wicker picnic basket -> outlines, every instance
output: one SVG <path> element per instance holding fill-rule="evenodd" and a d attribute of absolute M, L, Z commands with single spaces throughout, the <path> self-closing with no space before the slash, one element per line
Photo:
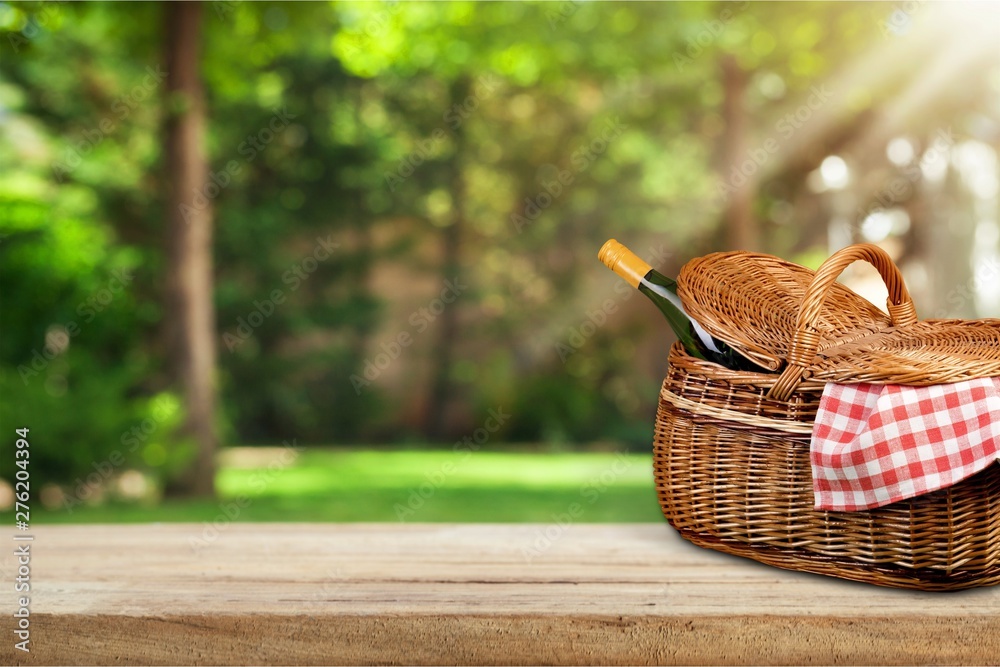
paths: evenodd
<path fill-rule="evenodd" d="M 671 525 L 692 543 L 777 566 L 888 586 L 929 590 L 953 590 L 1000 583 L 1000 464 L 993 465 L 951 487 L 865 512 L 815 511 L 810 460 L 810 435 L 825 382 L 924 385 L 1000 376 L 1000 320 L 919 320 L 898 269 L 886 253 L 875 245 L 854 245 L 833 255 L 815 272 L 771 256 L 744 252 L 712 254 L 687 263 L 678 277 L 678 293 L 686 309 L 714 336 L 774 373 L 740 372 L 694 358 L 676 343 L 669 353 L 669 370 L 660 394 L 654 445 L 655 482 L 662 510 Z M 856 259 L 874 264 L 889 290 L 888 315 L 835 280 Z"/>

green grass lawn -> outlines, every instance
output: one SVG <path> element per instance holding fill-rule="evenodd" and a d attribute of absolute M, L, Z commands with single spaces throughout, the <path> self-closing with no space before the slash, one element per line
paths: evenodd
<path fill-rule="evenodd" d="M 650 455 L 603 453 L 532 453 L 485 451 L 471 453 L 442 450 L 357 450 L 305 449 L 293 457 L 280 448 L 232 448 L 225 453 L 217 480 L 218 501 L 184 501 L 168 499 L 157 505 L 115 503 L 76 506 L 72 511 L 42 509 L 36 498 L 32 498 L 32 523 L 101 523 L 173 521 L 210 521 L 237 512 L 234 521 L 326 522 L 347 521 L 468 522 L 549 522 L 569 514 L 578 522 L 634 522 L 662 520 L 654 490 Z M 13 522 L 10 511 L 2 520 Z"/>

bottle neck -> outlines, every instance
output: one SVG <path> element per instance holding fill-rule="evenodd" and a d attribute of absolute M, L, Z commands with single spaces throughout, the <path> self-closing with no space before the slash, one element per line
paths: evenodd
<path fill-rule="evenodd" d="M 679 311 L 689 323 L 703 346 L 713 352 L 720 352 L 713 337 L 700 323 L 688 314 L 676 292 L 676 282 L 651 269 L 641 281 L 638 289 L 652 298 L 654 294 L 667 302 Z"/>
<path fill-rule="evenodd" d="M 768 372 L 744 357 L 724 341 L 715 338 L 694 318 L 688 314 L 679 297 L 677 282 L 655 270 L 648 264 L 612 238 L 603 245 L 599 253 L 600 260 L 608 267 L 651 300 L 662 313 L 688 354 L 696 358 L 711 361 L 731 369 L 758 372 Z"/>
<path fill-rule="evenodd" d="M 695 320 L 688 315 L 677 293 L 676 282 L 655 270 L 646 262 L 615 240 L 611 239 L 605 243 L 599 252 L 599 259 L 630 284 L 655 302 L 677 331 L 689 325 L 702 345 L 710 351 L 719 352 L 718 347 L 710 334 Z M 658 303 L 662 299 L 666 304 Z"/>

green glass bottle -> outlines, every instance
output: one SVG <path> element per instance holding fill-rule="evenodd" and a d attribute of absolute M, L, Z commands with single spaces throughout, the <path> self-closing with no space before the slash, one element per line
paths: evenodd
<path fill-rule="evenodd" d="M 602 246 L 598 256 L 603 263 L 651 300 L 664 315 L 680 342 L 691 356 L 716 363 L 733 370 L 759 372 L 770 372 L 741 355 L 728 345 L 709 334 L 697 321 L 687 314 L 677 293 L 676 281 L 660 273 L 616 240 L 610 239 Z"/>

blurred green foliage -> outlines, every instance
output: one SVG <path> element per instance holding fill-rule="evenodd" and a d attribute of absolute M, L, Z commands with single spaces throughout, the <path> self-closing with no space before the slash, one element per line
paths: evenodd
<path fill-rule="evenodd" d="M 511 413 L 496 439 L 572 443 L 608 438 L 638 449 L 647 447 L 670 335 L 653 311 L 629 303 L 594 257 L 603 240 L 616 234 L 671 275 L 689 258 L 724 246 L 717 178 L 725 94 L 719 63 L 731 56 L 748 76 L 743 106 L 751 136 L 772 136 L 775 121 L 845 65 L 886 43 L 889 8 L 878 3 L 388 2 L 284 3 L 226 0 L 204 4 L 202 74 L 208 98 L 210 179 L 201 195 L 215 213 L 215 273 L 222 431 L 228 443 L 260 444 L 294 437 L 304 444 L 461 438 L 479 426 L 486 410 L 500 405 Z M 27 424 L 33 428 L 34 462 L 50 481 L 71 485 L 116 451 L 127 448 L 127 463 L 164 479 L 191 453 L 175 433 L 181 414 L 157 415 L 157 400 L 176 407 L 165 366 L 163 117 L 177 101 L 163 98 L 161 4 L 0 2 L 0 318 L 0 433 Z M 770 252 L 815 260 L 826 246 L 825 227 L 790 224 L 788 211 L 803 200 L 805 177 L 831 148 L 822 144 L 774 175 L 752 202 Z M 897 91 L 860 84 L 845 93 L 844 125 L 864 117 Z M 440 322 L 418 315 L 455 275 L 469 285 Z M 404 332 L 415 342 L 359 389 L 369 363 Z M 138 447 L 128 444 L 133 427 L 151 420 L 158 426 Z M 439 401 L 446 428 L 431 432 L 427 405 Z M 605 313 L 607 300 L 629 316 Z"/>

